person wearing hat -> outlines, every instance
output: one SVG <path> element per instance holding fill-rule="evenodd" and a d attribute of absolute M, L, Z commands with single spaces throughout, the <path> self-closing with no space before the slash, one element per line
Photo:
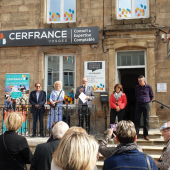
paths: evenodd
<path fill-rule="evenodd" d="M 165 142 L 166 140 L 167 144 L 163 149 L 162 154 L 158 161 L 155 161 L 155 162 L 157 166 L 160 170 L 167 170 L 170 166 L 170 121 L 168 122 L 163 124 L 160 129 L 162 133 L 162 137 L 163 135 Z"/>

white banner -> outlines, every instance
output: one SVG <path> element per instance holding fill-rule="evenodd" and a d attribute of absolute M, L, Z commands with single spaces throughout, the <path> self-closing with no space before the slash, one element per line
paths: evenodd
<path fill-rule="evenodd" d="M 105 92 L 105 61 L 85 61 L 84 64 L 84 78 L 85 76 L 88 80 L 88 85 L 92 87 L 93 87 L 94 92 Z"/>

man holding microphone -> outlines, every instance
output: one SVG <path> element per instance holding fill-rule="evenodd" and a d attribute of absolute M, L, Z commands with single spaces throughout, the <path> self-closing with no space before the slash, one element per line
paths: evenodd
<path fill-rule="evenodd" d="M 78 113 L 79 111 L 79 125 L 80 127 L 84 127 L 84 116 L 85 118 L 86 124 L 86 128 L 85 128 L 89 135 L 90 131 L 90 119 L 91 111 L 90 111 L 92 107 L 92 100 L 96 99 L 95 98 L 93 88 L 87 85 L 88 81 L 87 78 L 84 77 L 82 80 L 82 83 L 83 85 L 77 88 L 75 96 L 76 100 L 77 99 L 79 98 L 78 104 L 79 108 Z M 86 99 L 85 103 L 83 103 L 81 99 L 79 97 L 81 93 L 84 93 L 86 96 L 85 100 Z"/>

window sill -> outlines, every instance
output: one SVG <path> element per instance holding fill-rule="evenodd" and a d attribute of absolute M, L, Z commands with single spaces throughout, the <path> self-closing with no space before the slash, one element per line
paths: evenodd
<path fill-rule="evenodd" d="M 70 23 L 76 23 L 76 21 L 63 21 L 59 22 L 48 22 L 45 24 L 52 24 L 50 23 L 54 24 L 58 24 L 67 23 L 69 22 Z"/>

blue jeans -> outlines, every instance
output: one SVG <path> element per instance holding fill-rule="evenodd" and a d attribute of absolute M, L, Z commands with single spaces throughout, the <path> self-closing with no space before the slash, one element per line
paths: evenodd
<path fill-rule="evenodd" d="M 44 111 L 43 113 L 42 109 L 36 109 L 34 113 L 33 114 L 33 133 L 35 136 L 36 132 L 36 125 L 38 117 L 39 115 L 39 126 L 40 124 L 39 129 L 39 133 L 42 134 L 43 134 L 43 119 Z"/>
<path fill-rule="evenodd" d="M 148 126 L 149 114 L 150 106 L 148 101 L 147 103 L 145 102 L 146 103 L 142 102 L 141 103 L 137 103 L 136 105 L 135 118 L 135 122 L 136 134 L 138 137 L 140 126 L 140 121 L 142 112 L 143 112 L 143 116 L 144 124 L 143 133 L 144 137 L 148 136 Z"/>

